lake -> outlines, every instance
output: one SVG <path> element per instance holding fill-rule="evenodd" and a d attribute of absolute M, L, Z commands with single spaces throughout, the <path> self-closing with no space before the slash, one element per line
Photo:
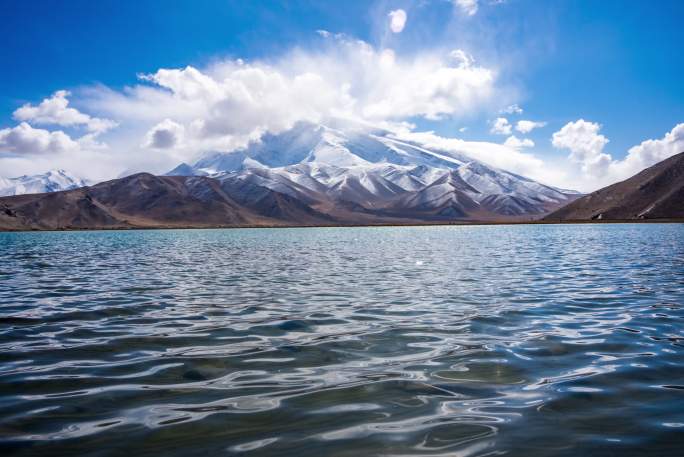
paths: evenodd
<path fill-rule="evenodd" d="M 446 455 L 475 456 L 681 455 L 684 448 L 684 224 L 603 224 L 599 225 L 545 225 L 0 233 L 0 450 L 3 456 L 213 455 L 304 456 Z"/>

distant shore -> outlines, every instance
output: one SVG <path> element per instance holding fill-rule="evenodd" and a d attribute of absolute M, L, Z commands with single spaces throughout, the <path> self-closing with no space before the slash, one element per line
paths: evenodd
<path fill-rule="evenodd" d="M 575 225 L 594 224 L 598 225 L 605 224 L 641 224 L 664 223 L 671 224 L 684 223 L 684 218 L 665 218 L 661 219 L 630 219 L 608 220 L 560 220 L 556 221 L 550 220 L 518 221 L 434 221 L 402 223 L 352 224 L 300 224 L 272 225 L 205 225 L 197 226 L 193 225 L 137 226 L 95 227 L 88 228 L 70 227 L 51 229 L 16 229 L 0 227 L 0 233 L 5 232 L 69 232 L 102 231 L 151 230 L 197 230 L 220 229 L 258 229 L 303 228 L 348 228 L 371 227 L 414 227 L 437 226 L 488 226 L 511 225 Z"/>

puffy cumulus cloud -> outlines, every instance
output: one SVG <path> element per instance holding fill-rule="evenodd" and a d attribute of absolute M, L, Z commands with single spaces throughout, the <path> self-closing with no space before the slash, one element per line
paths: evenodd
<path fill-rule="evenodd" d="M 539 121 L 521 120 L 516 123 L 515 129 L 521 133 L 526 134 L 537 128 L 540 128 L 546 126 L 547 122 Z"/>
<path fill-rule="evenodd" d="M 93 88 L 87 105 L 113 117 L 148 125 L 147 129 L 167 118 L 186 125 L 186 141 L 191 149 L 206 148 L 211 141 L 211 148 L 231 149 L 268 131 L 275 133 L 287 129 L 300 119 L 315 122 L 331 117 L 363 119 L 375 122 L 420 117 L 431 119 L 463 115 L 480 109 L 489 102 L 495 90 L 495 73 L 490 69 L 474 65 L 472 57 L 465 53 L 426 52 L 406 57 L 398 56 L 390 49 L 379 50 L 364 42 L 336 35 L 325 39 L 325 48 L 317 52 L 295 50 L 276 61 L 246 63 L 239 60 L 224 61 L 203 69 L 191 67 L 176 69 L 162 69 L 140 78 L 145 82 L 121 92 L 103 88 Z"/>
<path fill-rule="evenodd" d="M 347 111 L 354 105 L 348 93 L 348 87 L 343 84 L 332 84 L 316 73 L 306 72 L 289 77 L 275 70 L 247 66 L 230 71 L 229 77 L 222 80 L 220 90 L 210 102 L 210 109 L 205 115 L 195 120 L 193 124 L 202 136 L 247 135 L 255 131 L 280 131 L 288 128 L 295 122 L 302 119 L 316 121 L 328 116 Z"/>
<path fill-rule="evenodd" d="M 149 81 L 168 89 L 179 98 L 184 99 L 200 99 L 210 101 L 223 97 L 223 89 L 218 81 L 191 66 L 188 66 L 183 69 L 161 69 L 153 74 L 144 74 L 139 76 L 141 80 Z"/>
<path fill-rule="evenodd" d="M 56 161 L 59 156 L 68 157 L 78 152 L 83 153 L 107 149 L 106 145 L 97 139 L 100 135 L 118 125 L 117 123 L 108 119 L 94 117 L 69 106 L 69 91 L 61 90 L 56 92 L 36 105 L 28 103 L 15 110 L 13 114 L 14 119 L 20 121 L 19 125 L 0 130 L 0 154 L 2 161 L 0 168 L 5 168 L 7 161 L 12 162 L 17 160 L 38 166 L 40 155 Z M 57 125 L 65 127 L 84 127 L 88 131 L 79 138 L 73 138 L 62 130 L 51 131 L 43 128 L 35 128 L 30 124 L 45 125 Z M 46 171 L 37 169 L 33 172 L 42 172 Z"/>
<path fill-rule="evenodd" d="M 520 139 L 514 135 L 508 137 L 504 143 L 504 145 L 513 149 L 517 149 L 534 147 L 535 143 L 530 139 L 526 138 Z"/>
<path fill-rule="evenodd" d="M 517 104 L 512 104 L 500 110 L 499 114 L 521 114 L 523 113 L 523 109 Z"/>
<path fill-rule="evenodd" d="M 478 9 L 478 0 L 454 0 L 454 5 L 459 8 L 462 13 L 468 16 L 473 16 L 477 13 Z"/>
<path fill-rule="evenodd" d="M 492 126 L 489 133 L 495 134 L 506 135 L 511 135 L 512 131 L 512 126 L 507 119 L 503 117 L 500 117 L 492 122 Z"/>
<path fill-rule="evenodd" d="M 684 152 L 684 123 L 678 124 L 661 139 L 650 139 L 630 148 L 624 159 L 614 159 L 611 154 L 604 152 L 604 148 L 610 142 L 607 138 L 599 133 L 601 126 L 596 123 L 588 122 L 581 119 L 567 124 L 552 136 L 552 144 L 556 147 L 570 150 L 569 159 L 580 166 L 580 174 L 575 177 L 578 188 L 582 190 L 593 190 L 629 178 L 640 171 L 680 152 Z"/>
<path fill-rule="evenodd" d="M 394 33 L 401 33 L 405 26 L 407 19 L 407 15 L 404 9 L 399 9 L 388 12 L 390 30 Z"/>
<path fill-rule="evenodd" d="M 171 149 L 180 146 L 183 142 L 185 131 L 185 129 L 183 125 L 177 123 L 170 119 L 166 119 L 152 127 L 147 133 L 144 142 L 144 147 L 158 149 Z"/>
<path fill-rule="evenodd" d="M 392 62 L 386 67 L 388 78 L 379 78 L 372 92 L 368 92 L 362 111 L 363 117 L 372 119 L 403 118 L 418 116 L 433 120 L 437 120 L 445 116 L 472 111 L 492 95 L 494 75 L 490 70 L 480 67 L 469 66 L 460 61 L 456 67 L 447 65 L 439 59 L 424 57 L 410 63 Z"/>
<path fill-rule="evenodd" d="M 0 130 L 0 152 L 6 152 L 18 154 L 37 154 L 58 153 L 78 150 L 80 147 L 79 143 L 71 139 L 67 134 L 62 131 L 50 131 L 31 127 L 28 123 L 24 122 L 13 128 L 7 128 Z"/>
<path fill-rule="evenodd" d="M 570 122 L 552 135 L 552 143 L 554 147 L 562 149 L 568 149 L 570 152 L 569 159 L 576 163 L 580 164 L 583 172 L 591 176 L 599 177 L 604 174 L 611 161 L 611 156 L 603 152 L 604 147 L 608 144 L 609 140 L 604 136 L 598 133 L 602 125 L 580 119 L 574 122 Z"/>
<path fill-rule="evenodd" d="M 670 132 L 666 133 L 662 139 L 649 139 L 629 149 L 628 154 L 624 160 L 613 164 L 613 168 L 619 173 L 631 175 L 658 162 L 684 151 L 684 123 L 679 123 Z"/>
<path fill-rule="evenodd" d="M 71 94 L 65 90 L 56 91 L 50 98 L 43 99 L 39 105 L 26 104 L 14 111 L 13 116 L 17 121 L 26 121 L 40 125 L 58 125 L 66 127 L 79 126 L 85 126 L 88 131 L 95 133 L 102 133 L 117 126 L 117 123 L 111 120 L 93 117 L 69 106 L 69 101 L 67 97 Z"/>

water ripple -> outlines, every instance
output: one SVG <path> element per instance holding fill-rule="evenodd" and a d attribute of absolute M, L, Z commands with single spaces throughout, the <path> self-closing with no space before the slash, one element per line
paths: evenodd
<path fill-rule="evenodd" d="M 684 414 L 684 227 L 680 225 L 624 225 L 150 231 L 0 234 L 0 447 L 5 455 L 205 455 L 210 454 L 335 456 L 382 455 L 674 455 L 681 452 Z"/>

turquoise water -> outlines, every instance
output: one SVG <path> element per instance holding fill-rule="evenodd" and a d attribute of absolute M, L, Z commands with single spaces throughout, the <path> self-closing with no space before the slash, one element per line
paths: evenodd
<path fill-rule="evenodd" d="M 138 455 L 292 455 L 303 456 L 443 455 L 472 456 L 683 455 L 684 440 L 684 224 L 627 224 L 621 225 L 269 229 L 25 233 L 0 233 L 0 452 L 4 455 Z"/>

